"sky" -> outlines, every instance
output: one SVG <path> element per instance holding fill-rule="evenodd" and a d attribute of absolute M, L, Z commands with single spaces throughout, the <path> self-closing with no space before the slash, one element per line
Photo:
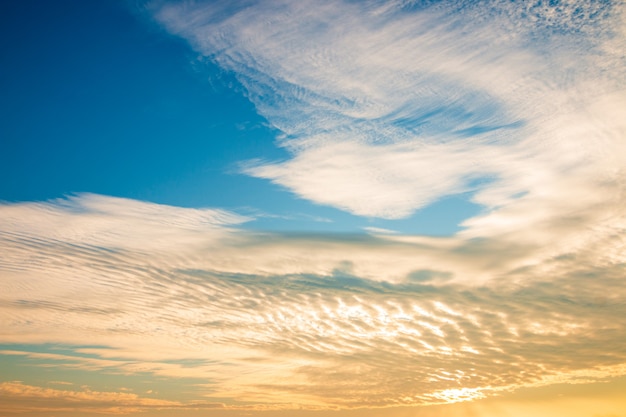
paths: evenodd
<path fill-rule="evenodd" d="M 106 415 L 252 417 L 549 417 L 626 417 L 626 114 L 626 7 L 623 1 L 247 0 L 57 0 L 25 0 L 0 2 L 0 414 L 12 416 L 82 417 Z"/>

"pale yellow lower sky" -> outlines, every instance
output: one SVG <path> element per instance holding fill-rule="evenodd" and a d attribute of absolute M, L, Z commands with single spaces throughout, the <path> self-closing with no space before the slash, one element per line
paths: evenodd
<path fill-rule="evenodd" d="M 300 411 L 296 410 L 255 412 L 235 411 L 188 411 L 190 417 L 209 416 L 222 417 L 238 416 L 281 417 L 376 417 L 380 416 L 391 417 L 562 417 L 626 417 L 626 376 L 610 382 L 604 383 L 571 385 L 565 384 L 522 390 L 511 394 L 470 402 L 420 407 L 408 407 L 327 411 Z M 154 411 L 153 416 L 171 416 L 171 410 Z"/>
<path fill-rule="evenodd" d="M 16 398 L 0 398 L 0 410 L 7 415 L 17 415 L 27 417 L 43 416 L 50 417 L 86 417 L 108 415 L 137 415 L 148 417 L 182 416 L 187 417 L 242 417 L 246 416 L 255 417 L 375 417 L 379 416 L 392 417 L 553 417 L 557 416 L 578 417 L 626 417 L 626 377 L 620 377 L 609 382 L 589 384 L 563 384 L 520 390 L 516 392 L 486 399 L 452 404 L 415 407 L 393 407 L 389 408 L 315 411 L 309 410 L 284 410 L 276 411 L 204 409 L 200 410 L 180 409 L 156 409 L 130 410 L 124 407 L 114 410 L 100 410 L 92 404 L 86 409 L 78 402 L 47 404 L 22 403 Z"/>

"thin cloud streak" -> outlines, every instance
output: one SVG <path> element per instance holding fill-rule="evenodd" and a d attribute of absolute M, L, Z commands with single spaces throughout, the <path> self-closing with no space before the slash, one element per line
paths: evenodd
<path fill-rule="evenodd" d="M 101 392 L 88 390 L 78 391 L 61 390 L 49 388 L 43 388 L 34 386 L 26 385 L 18 381 L 0 383 L 0 398 L 11 401 L 17 398 L 25 398 L 29 401 L 40 402 L 40 408 L 50 410 L 54 410 L 53 404 L 56 400 L 66 406 L 67 402 L 77 404 L 79 408 L 85 408 L 89 409 L 89 405 L 102 411 L 107 411 L 117 414 L 122 414 L 136 411 L 141 408 L 158 407 L 171 407 L 179 404 L 174 402 L 149 398 L 142 398 L 137 395 L 132 393 L 114 392 Z M 74 407 L 68 409 L 75 410 Z"/>
<path fill-rule="evenodd" d="M 32 412 L 73 412 L 92 413 L 112 415 L 121 415 L 141 413 L 151 410 L 175 410 L 179 412 L 185 410 L 214 409 L 220 409 L 225 406 L 220 403 L 199 402 L 185 403 L 154 398 L 142 397 L 133 393 L 109 391 L 94 391 L 85 386 L 80 390 L 62 390 L 42 387 L 25 384 L 19 381 L 0 382 L 0 398 L 2 402 L 2 411 L 18 414 Z"/>

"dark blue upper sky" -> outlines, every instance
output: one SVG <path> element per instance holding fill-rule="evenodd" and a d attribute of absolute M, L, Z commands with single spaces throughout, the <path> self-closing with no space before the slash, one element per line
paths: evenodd
<path fill-rule="evenodd" d="M 183 41 L 160 32 L 156 26 L 141 20 L 123 3 L 107 1 L 91 2 L 64 0 L 60 2 L 31 1 L 4 3 L 2 14 L 1 97 L 2 174 L 1 197 L 6 200 L 34 200 L 58 197 L 65 193 L 86 191 L 155 200 L 164 203 L 190 205 L 244 204 L 235 195 L 229 196 L 229 175 L 202 175 L 204 171 L 226 172 L 233 161 L 267 154 L 277 157 L 277 148 L 272 145 L 272 134 L 262 126 L 263 121 L 235 85 L 235 80 L 205 61 L 195 69 L 189 64 L 196 56 Z M 207 180 L 203 187 L 224 187 L 220 193 L 187 193 L 183 198 L 174 187 L 189 187 L 189 176 L 201 175 Z"/>

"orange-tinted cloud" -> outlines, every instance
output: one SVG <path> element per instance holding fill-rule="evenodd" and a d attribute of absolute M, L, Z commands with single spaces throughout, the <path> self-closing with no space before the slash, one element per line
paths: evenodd
<path fill-rule="evenodd" d="M 82 410 L 103 413 L 117 413 L 121 414 L 135 412 L 145 409 L 178 407 L 182 405 L 178 402 L 151 398 L 141 397 L 135 394 L 124 392 L 110 392 L 94 391 L 87 389 L 80 391 L 63 390 L 27 385 L 18 381 L 0 382 L 0 396 L 5 412 L 18 411 L 51 410 L 69 410 L 73 411 Z"/>

